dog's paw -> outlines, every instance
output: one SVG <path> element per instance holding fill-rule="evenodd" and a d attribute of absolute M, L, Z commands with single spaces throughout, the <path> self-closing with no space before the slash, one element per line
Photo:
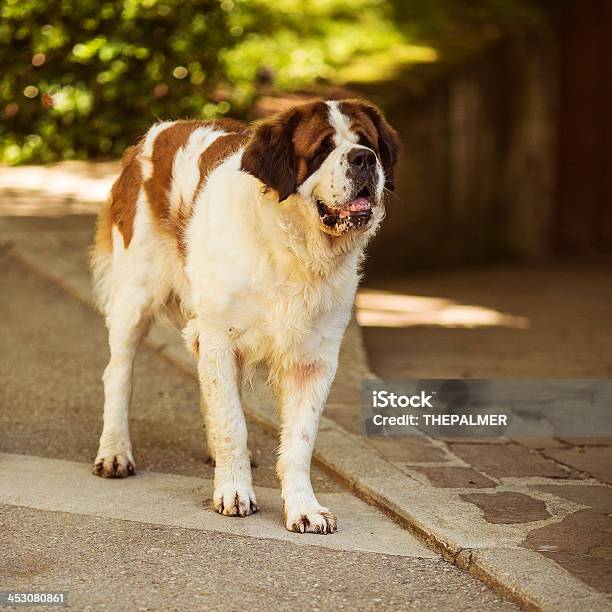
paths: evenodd
<path fill-rule="evenodd" d="M 101 451 L 95 459 L 92 473 L 103 478 L 124 478 L 135 474 L 135 464 L 130 454 L 125 452 L 120 452 L 114 453 L 110 452 L 106 453 Z"/>
<path fill-rule="evenodd" d="M 259 510 L 254 491 L 251 486 L 238 485 L 238 486 L 232 484 L 218 487 L 214 490 L 213 501 L 214 507 L 217 512 L 226 516 L 237 516 L 244 517 L 256 512 Z"/>
<path fill-rule="evenodd" d="M 317 507 L 287 512 L 286 517 L 286 528 L 290 531 L 301 533 L 307 533 L 330 534 L 335 532 L 337 527 L 337 521 L 335 516 L 326 508 L 317 505 Z"/>

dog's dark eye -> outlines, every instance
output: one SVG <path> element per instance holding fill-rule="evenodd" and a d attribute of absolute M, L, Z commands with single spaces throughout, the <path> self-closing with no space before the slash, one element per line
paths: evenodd
<path fill-rule="evenodd" d="M 316 150 L 314 154 L 312 159 L 314 159 L 327 156 L 331 150 L 333 146 L 332 138 L 330 134 L 324 138 Z"/>
<path fill-rule="evenodd" d="M 308 160 L 308 173 L 309 175 L 318 169 L 332 150 L 334 145 L 333 140 L 331 135 L 330 135 L 323 139 L 313 154 Z"/>
<path fill-rule="evenodd" d="M 360 133 L 359 134 L 359 138 L 358 143 L 359 145 L 364 146 L 373 150 L 374 148 L 373 144 L 372 143 L 364 134 Z"/>

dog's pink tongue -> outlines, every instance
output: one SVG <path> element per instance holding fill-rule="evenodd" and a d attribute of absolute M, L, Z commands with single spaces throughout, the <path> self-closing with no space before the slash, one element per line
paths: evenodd
<path fill-rule="evenodd" d="M 367 198 L 363 197 L 359 197 L 354 200 L 350 202 L 346 207 L 348 210 L 353 212 L 367 210 L 371 209 L 371 204 Z"/>
<path fill-rule="evenodd" d="M 339 215 L 342 219 L 347 216 L 352 212 L 357 212 L 371 209 L 371 203 L 367 198 L 363 197 L 359 197 L 350 202 L 340 211 Z"/>

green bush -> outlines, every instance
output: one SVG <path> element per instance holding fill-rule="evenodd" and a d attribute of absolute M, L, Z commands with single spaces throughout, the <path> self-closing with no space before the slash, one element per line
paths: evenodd
<path fill-rule="evenodd" d="M 212 102 L 206 95 L 221 78 L 222 66 L 215 50 L 228 45 L 232 39 L 227 15 L 215 0 L 136 0 L 99 2 L 95 0 L 4 0 L 0 25 L 0 97 L 4 115 L 0 134 L 2 158 L 7 162 L 38 161 L 95 155 L 117 155 L 158 116 L 212 116 L 230 109 L 227 101 Z"/>
<path fill-rule="evenodd" d="M 231 112 L 232 116 L 243 116 L 256 95 L 258 81 L 270 83 L 276 91 L 291 91 L 322 82 L 336 84 L 365 82 L 392 78 L 401 65 L 437 61 L 440 51 L 417 41 L 432 32 L 440 39 L 449 19 L 456 20 L 463 14 L 480 25 L 499 13 L 506 20 L 529 0 L 482 0 L 480 12 L 475 15 L 471 0 L 269 0 L 0 0 L 0 160 L 11 164 L 99 156 L 117 156 L 158 118 L 210 118 Z M 457 38 L 456 29 L 449 29 L 453 38 Z"/>

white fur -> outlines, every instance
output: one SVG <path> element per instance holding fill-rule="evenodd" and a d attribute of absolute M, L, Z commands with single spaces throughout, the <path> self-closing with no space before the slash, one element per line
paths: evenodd
<path fill-rule="evenodd" d="M 245 515 L 257 510 L 247 447 L 247 430 L 240 402 L 239 379 L 249 378 L 258 363 L 269 366 L 269 379 L 279 395 L 282 426 L 278 466 L 287 529 L 327 533 L 335 530 L 335 517 L 316 500 L 310 481 L 310 465 L 319 419 L 336 372 L 341 341 L 349 319 L 357 285 L 363 249 L 382 218 L 382 205 L 376 206 L 372 225 L 367 231 L 332 237 L 322 231 L 314 199 L 319 197 L 340 206 L 350 196 L 346 168 L 346 155 L 358 139 L 334 102 L 330 106 L 330 121 L 336 130 L 336 147 L 321 167 L 280 206 L 275 192 L 265 192 L 258 180 L 240 170 L 242 149 L 211 171 L 204 186 L 195 196 L 194 211 L 185 233 L 187 255 L 183 264 L 173 242 L 156 230 L 142 189 L 132 242 L 126 250 L 118 234 L 114 241 L 111 271 L 100 272 L 113 277 L 98 284 L 107 294 L 102 297 L 109 329 L 111 359 L 105 373 L 105 423 L 97 461 L 133 465 L 127 420 L 133 357 L 148 320 L 161 309 L 170 290 L 178 297 L 189 320 L 184 333 L 189 346 L 199 345 L 198 364 L 210 452 L 216 463 L 213 499 L 216 510 L 225 514 Z M 173 168 L 172 207 L 195 193 L 197 155 L 220 134 L 203 128 L 195 130 L 184 149 L 177 154 Z M 149 158 L 155 138 L 163 128 L 158 123 L 146 137 L 140 159 Z M 383 172 L 381 167 L 377 199 L 382 197 Z"/>
<path fill-rule="evenodd" d="M 170 196 L 170 207 L 172 214 L 176 214 L 183 205 L 192 201 L 200 179 L 199 158 L 203 150 L 209 147 L 221 135 L 225 132 L 205 127 L 196 129 L 190 136 L 186 145 L 178 150 L 175 156 L 173 164 L 173 178 Z"/>
<path fill-rule="evenodd" d="M 141 155 L 139 157 L 142 169 L 143 179 L 145 181 L 149 179 L 153 169 L 151 160 L 153 152 L 153 146 L 158 135 L 175 122 L 169 121 L 164 122 L 159 122 L 149 129 L 144 139 Z"/>
<path fill-rule="evenodd" d="M 355 144 L 358 142 L 358 137 L 350 128 L 350 120 L 339 110 L 339 103 L 336 101 L 328 101 L 327 104 L 330 109 L 329 117 L 331 126 L 335 129 L 335 140 L 336 146 L 340 146 L 346 141 Z"/>

